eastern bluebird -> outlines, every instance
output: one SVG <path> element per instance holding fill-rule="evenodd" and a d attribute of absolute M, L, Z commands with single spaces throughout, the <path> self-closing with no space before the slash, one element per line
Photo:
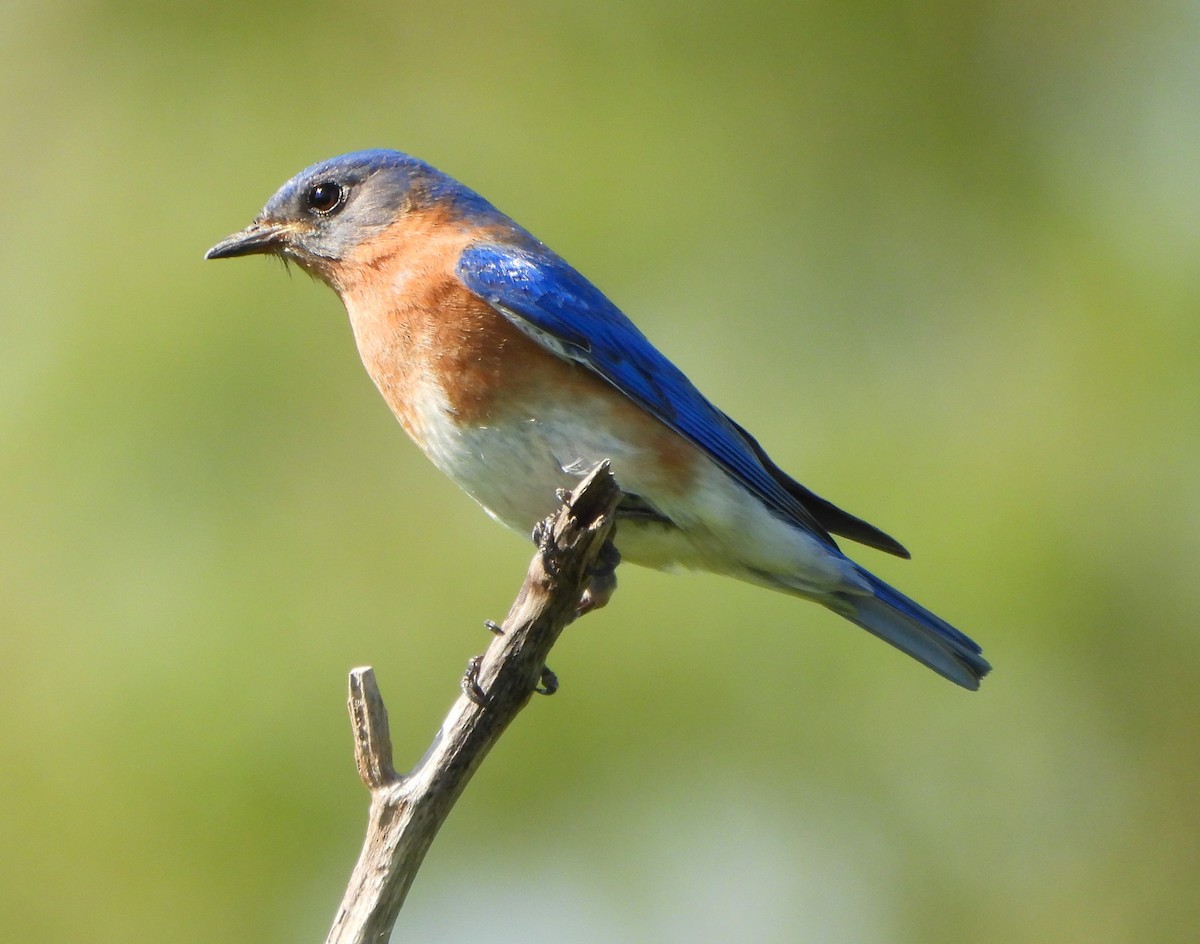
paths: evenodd
<path fill-rule="evenodd" d="M 365 150 L 308 167 L 281 187 L 251 225 L 208 250 L 210 260 L 265 252 L 294 262 L 335 289 L 347 310 L 363 364 L 397 419 L 428 458 L 499 521 L 526 534 L 557 505 L 556 493 L 606 457 L 623 492 L 615 541 L 622 558 L 657 569 L 678 565 L 721 573 L 819 603 L 895 646 L 962 687 L 975 690 L 990 667 L 973 641 L 842 554 L 831 533 L 905 558 L 910 555 L 895 539 L 819 497 L 786 475 L 748 432 L 708 401 L 601 292 L 554 252 L 476 193 L 421 160 L 390 150 Z"/>

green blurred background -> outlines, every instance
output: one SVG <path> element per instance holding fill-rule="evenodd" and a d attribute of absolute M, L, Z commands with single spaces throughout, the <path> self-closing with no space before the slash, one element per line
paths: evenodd
<path fill-rule="evenodd" d="M 978 696 L 968 695 L 818 608 L 716 578 L 624 569 L 613 606 L 571 628 L 554 653 L 563 692 L 532 704 L 471 785 L 427 859 L 395 937 L 426 941 L 1194 942 L 1200 922 L 1200 577 L 1200 398 L 1195 351 L 1200 339 L 1200 9 L 1195 2 L 593 3 L 161 4 L 11 0 L 0 7 L 0 151 L 6 168 L 0 230 L 0 918 L 8 941 L 322 941 L 359 846 L 366 809 L 343 706 L 346 670 L 374 664 L 392 715 L 398 763 L 417 760 L 454 696 L 465 660 L 488 641 L 481 620 L 504 615 L 531 552 L 445 482 L 405 439 L 360 368 L 341 305 L 327 289 L 266 262 L 203 263 L 204 249 L 248 221 L 283 180 L 313 161 L 361 147 L 393 146 L 422 156 L 487 195 L 589 274 L 711 396 L 807 485 L 895 534 L 915 552 L 909 564 L 864 549 L 855 556 L 978 638 L 997 669 Z"/>

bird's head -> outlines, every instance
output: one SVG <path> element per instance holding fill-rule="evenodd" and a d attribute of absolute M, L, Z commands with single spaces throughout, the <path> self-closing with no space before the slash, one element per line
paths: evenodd
<path fill-rule="evenodd" d="M 477 218 L 497 213 L 481 196 L 424 162 L 395 150 L 367 150 L 339 156 L 307 168 L 282 186 L 250 225 L 208 249 L 205 259 L 217 259 L 256 254 L 272 254 L 299 264 L 302 268 L 332 284 L 337 283 L 337 266 L 359 246 L 375 238 L 409 213 L 438 206 L 454 215 Z"/>

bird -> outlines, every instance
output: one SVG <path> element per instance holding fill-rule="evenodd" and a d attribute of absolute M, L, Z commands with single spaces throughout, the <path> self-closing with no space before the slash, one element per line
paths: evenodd
<path fill-rule="evenodd" d="M 834 535 L 905 559 L 911 555 L 898 541 L 801 485 L 782 470 L 748 431 L 711 403 L 611 300 L 566 261 L 479 194 L 421 159 L 391 149 L 354 151 L 313 165 L 286 181 L 249 225 L 211 247 L 207 260 L 268 253 L 295 264 L 333 289 L 345 306 L 363 365 L 397 420 L 424 454 L 498 521 L 526 535 L 558 506 L 560 491 L 607 459 L 621 491 L 614 542 L 622 560 L 658 569 L 691 569 L 717 573 L 821 604 L 967 690 L 976 690 L 990 667 L 977 643 L 843 554 Z"/>

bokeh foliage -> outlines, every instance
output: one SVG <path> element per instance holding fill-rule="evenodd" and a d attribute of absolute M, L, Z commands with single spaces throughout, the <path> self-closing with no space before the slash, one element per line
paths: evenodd
<path fill-rule="evenodd" d="M 356 853 L 365 813 L 342 708 L 345 669 L 375 664 L 391 708 L 398 758 L 417 758 L 455 693 L 456 676 L 517 588 L 530 548 L 489 522 L 407 444 L 360 369 L 340 306 L 326 289 L 261 262 L 203 264 L 202 250 L 249 219 L 282 180 L 310 162 L 362 146 L 393 146 L 419 154 L 474 186 L 573 261 L 805 484 L 894 533 L 915 552 L 912 563 L 857 556 L 982 641 L 997 670 L 980 695 L 969 696 L 816 608 L 716 579 L 624 570 L 613 607 L 571 629 L 555 652 L 563 693 L 532 706 L 468 790 L 416 884 L 397 939 L 615 941 L 1193 941 L 1200 921 L 1200 634 L 1200 449 L 1196 351 L 1200 338 L 1200 15 L 1196 4 L 954 2 L 401 4 L 11 2 L 0 26 L 0 150 L 7 170 L 0 245 L 0 918 L 10 941 L 320 941 Z"/>

